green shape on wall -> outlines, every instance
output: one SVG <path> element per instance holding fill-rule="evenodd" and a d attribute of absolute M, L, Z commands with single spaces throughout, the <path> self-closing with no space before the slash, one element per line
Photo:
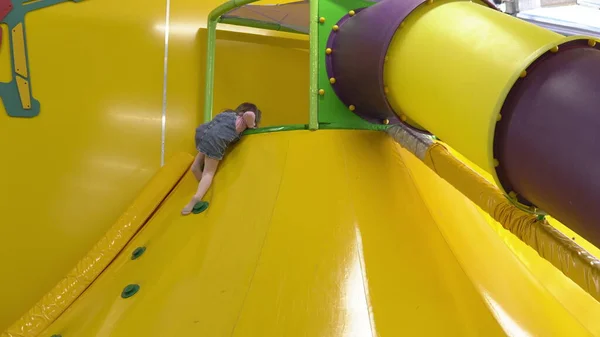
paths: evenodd
<path fill-rule="evenodd" d="M 42 0 L 36 1 L 4 0 L 0 2 L 0 23 L 7 23 L 11 43 L 10 50 L 12 74 L 10 82 L 0 82 L 0 96 L 7 114 L 12 117 L 22 117 L 29 118 L 37 116 L 40 112 L 41 105 L 39 101 L 33 97 L 32 90 L 31 73 L 29 67 L 29 62 L 25 24 L 25 15 L 29 12 L 68 1 L 73 2 L 80 2 L 84 0 Z"/>

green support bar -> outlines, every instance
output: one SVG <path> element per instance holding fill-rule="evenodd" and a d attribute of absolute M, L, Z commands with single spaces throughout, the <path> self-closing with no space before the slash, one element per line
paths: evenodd
<path fill-rule="evenodd" d="M 367 0 L 318 0 L 317 14 L 310 14 L 317 20 L 324 17 L 325 22 L 321 24 L 317 21 L 317 41 L 314 47 L 311 44 L 311 52 L 315 54 L 318 59 L 317 64 L 312 67 L 320 70 L 317 74 L 316 85 L 318 90 L 325 90 L 323 95 L 316 95 L 317 99 L 318 121 L 322 130 L 327 125 L 333 128 L 362 129 L 372 130 L 377 128 L 376 124 L 368 122 L 352 112 L 340 99 L 336 94 L 334 87 L 337 84 L 332 84 L 326 70 L 327 59 L 334 56 L 326 54 L 327 45 L 330 35 L 334 33 L 333 28 L 341 19 L 349 14 L 349 11 L 369 7 L 377 2 Z"/>

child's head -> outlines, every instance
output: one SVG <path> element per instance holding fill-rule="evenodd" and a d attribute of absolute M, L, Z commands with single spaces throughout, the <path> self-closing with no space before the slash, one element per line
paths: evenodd
<path fill-rule="evenodd" d="M 261 112 L 254 103 L 245 102 L 241 104 L 235 109 L 236 114 L 240 115 L 246 112 L 247 111 L 252 111 L 255 115 L 255 122 L 256 126 L 258 126 L 261 120 Z"/>

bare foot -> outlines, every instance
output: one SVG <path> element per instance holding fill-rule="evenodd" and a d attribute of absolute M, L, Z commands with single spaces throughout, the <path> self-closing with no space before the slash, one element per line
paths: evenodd
<path fill-rule="evenodd" d="M 192 198 L 190 202 L 185 206 L 181 212 L 182 215 L 189 215 L 192 211 L 194 207 L 200 200 L 199 201 L 196 197 Z"/>

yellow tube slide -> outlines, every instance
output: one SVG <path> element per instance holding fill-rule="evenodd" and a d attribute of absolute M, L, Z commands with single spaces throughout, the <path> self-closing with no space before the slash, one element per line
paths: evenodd
<path fill-rule="evenodd" d="M 472 2 L 443 0 L 422 5 L 409 15 L 393 38 L 388 50 L 388 59 L 384 71 L 385 83 L 389 91 L 387 98 L 395 111 L 401 111 L 417 123 L 424 126 L 480 167 L 495 176 L 493 150 L 494 129 L 503 103 L 511 87 L 528 66 L 538 57 L 563 41 L 566 37 L 513 18 Z"/>

